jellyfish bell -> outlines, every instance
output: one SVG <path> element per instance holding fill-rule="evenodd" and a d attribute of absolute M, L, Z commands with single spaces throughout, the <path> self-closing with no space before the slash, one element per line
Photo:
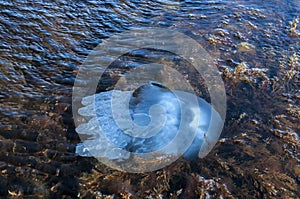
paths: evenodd
<path fill-rule="evenodd" d="M 87 122 L 79 125 L 76 130 L 79 135 L 87 135 L 87 139 L 77 145 L 76 149 L 76 153 L 81 156 L 90 156 L 112 160 L 122 161 L 128 159 L 134 154 L 138 154 L 140 157 L 145 158 L 152 154 L 159 153 L 167 156 L 172 155 L 177 158 L 181 156 L 191 160 L 205 157 L 209 152 L 218 139 L 219 133 L 223 125 L 223 121 L 217 111 L 207 102 L 203 99 L 188 92 L 176 90 L 172 91 L 160 84 L 151 82 L 142 86 L 135 91 L 127 91 L 113 90 L 99 93 L 92 96 L 85 97 L 82 101 L 83 107 L 78 111 L 81 116 L 92 118 Z M 124 117 L 126 111 L 130 116 Z M 115 101 L 112 103 L 113 94 Z M 122 110 L 127 107 L 128 110 Z"/>

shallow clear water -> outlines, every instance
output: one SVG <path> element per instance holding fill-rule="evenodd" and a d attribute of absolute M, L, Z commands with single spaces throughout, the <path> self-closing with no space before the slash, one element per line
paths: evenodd
<path fill-rule="evenodd" d="M 300 39 L 300 5 L 299 1 L 260 1 L 256 0 L 246 1 L 162 1 L 65 1 L 38 1 L 30 2 L 17 1 L 13 3 L 0 1 L 0 165 L 2 172 L 0 176 L 0 195 L 20 194 L 29 196 L 44 195 L 48 197 L 76 196 L 80 193 L 91 193 L 79 186 L 78 179 L 86 172 L 97 165 L 96 161 L 74 156 L 74 145 L 80 141 L 74 129 L 71 111 L 72 87 L 80 66 L 91 51 L 101 42 L 117 33 L 139 27 L 168 27 L 183 33 L 197 40 L 212 56 L 222 74 L 226 89 L 228 110 L 222 139 L 210 156 L 205 159 L 191 165 L 191 170 L 185 174 L 197 182 L 196 185 L 180 184 L 171 175 L 169 189 L 162 189 L 162 195 L 169 196 L 182 188 L 181 197 L 187 197 L 189 186 L 193 193 L 192 198 L 201 195 L 200 186 L 205 194 L 225 194 L 225 191 L 218 188 L 218 183 L 227 187 L 232 196 L 244 197 L 248 194 L 257 197 L 270 197 L 269 192 L 275 197 L 289 196 L 294 198 L 299 192 L 300 169 L 299 156 L 300 107 L 299 103 Z M 142 63 L 159 60 L 167 55 L 159 52 L 150 53 L 142 50 L 124 56 L 111 67 L 106 79 L 99 86 L 99 91 L 108 88 L 115 82 L 114 77 L 131 67 L 135 67 Z M 202 82 L 192 75 L 192 70 L 183 68 L 181 72 L 188 75 L 198 94 L 207 97 L 205 89 L 200 89 Z M 123 192 L 144 197 L 143 193 L 137 191 L 139 184 L 131 182 L 131 189 Z M 117 193 L 120 188 L 111 189 L 95 186 L 90 189 L 109 194 Z M 210 179 L 216 185 L 211 188 L 203 188 Z M 149 183 L 149 192 L 144 192 L 154 197 Z M 71 175 L 74 184 L 68 184 Z M 133 181 L 136 177 L 126 176 Z M 92 181 L 87 177 L 85 183 Z M 272 180 L 273 175 L 280 176 Z M 129 180 L 124 176 L 123 181 Z M 206 180 L 196 176 L 203 176 Z M 148 58 L 142 57 L 146 54 Z"/>

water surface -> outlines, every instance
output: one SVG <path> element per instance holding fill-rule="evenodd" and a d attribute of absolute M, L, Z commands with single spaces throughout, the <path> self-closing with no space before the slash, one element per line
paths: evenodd
<path fill-rule="evenodd" d="M 299 76 L 300 37 L 299 20 L 300 6 L 298 1 L 260 1 L 256 0 L 246 1 L 165 1 L 161 0 L 155 1 L 58 1 L 45 2 L 40 0 L 32 2 L 15 1 L 14 3 L 0 1 L 0 153 L 0 196 L 19 195 L 30 198 L 42 197 L 74 198 L 80 196 L 92 197 L 114 194 L 116 198 L 128 195 L 139 198 L 144 197 L 156 197 L 160 194 L 166 197 L 196 198 L 200 196 L 249 197 L 287 197 L 296 198 L 300 193 L 299 181 L 300 177 L 299 158 L 300 89 Z M 210 155 L 204 159 L 192 163 L 180 161 L 166 169 L 143 175 L 129 175 L 110 170 L 93 159 L 76 157 L 74 153 L 74 145 L 80 141 L 74 129 L 71 110 L 72 87 L 80 66 L 94 47 L 113 35 L 137 27 L 161 27 L 170 28 L 182 32 L 198 41 L 211 55 L 222 74 L 226 89 L 228 106 L 227 119 L 220 141 Z M 145 62 L 161 60 L 167 54 L 142 50 L 124 56 L 110 68 L 111 71 L 98 90 L 110 88 L 116 74 Z M 207 96 L 200 88 L 203 82 L 192 75 L 190 69 L 181 71 L 189 75 L 193 84 L 199 95 Z M 140 58 L 147 54 L 148 58 Z"/>

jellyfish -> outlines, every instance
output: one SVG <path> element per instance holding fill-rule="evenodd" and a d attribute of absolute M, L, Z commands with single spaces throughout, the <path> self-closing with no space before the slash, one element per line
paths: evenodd
<path fill-rule="evenodd" d="M 78 110 L 79 114 L 90 119 L 80 124 L 76 129 L 81 138 L 85 137 L 82 143 L 77 144 L 76 149 L 76 153 L 81 156 L 99 156 L 113 160 L 125 160 L 130 158 L 131 154 L 146 155 L 152 152 L 157 152 L 171 155 L 182 156 L 187 159 L 192 160 L 206 156 L 217 141 L 223 122 L 218 112 L 205 100 L 189 92 L 175 90 L 171 90 L 159 83 L 151 82 L 143 85 L 134 91 L 110 90 L 85 97 L 82 101 L 83 107 Z"/>

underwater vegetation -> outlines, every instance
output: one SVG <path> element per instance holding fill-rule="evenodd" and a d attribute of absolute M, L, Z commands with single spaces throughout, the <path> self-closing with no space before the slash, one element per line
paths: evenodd
<path fill-rule="evenodd" d="M 14 3 L 0 2 L 1 37 L 0 86 L 0 198 L 246 198 L 298 198 L 300 194 L 300 143 L 299 139 L 300 125 L 300 63 L 299 8 L 291 1 L 241 1 L 200 1 L 187 2 L 183 7 L 176 9 L 177 3 L 163 6 L 161 11 L 156 1 L 152 1 L 146 6 L 134 1 L 115 1 L 116 5 L 106 4 L 102 1 L 75 2 L 72 6 L 67 1 L 38 2 L 30 4 L 19 1 Z M 72 88 L 78 69 L 85 58 L 96 45 L 114 33 L 129 29 L 133 25 L 140 26 L 149 24 L 169 27 L 182 32 L 197 40 L 211 55 L 223 78 L 226 90 L 228 109 L 224 129 L 218 142 L 205 158 L 192 160 L 182 157 L 172 164 L 157 171 L 135 174 L 118 171 L 106 166 L 93 157 L 82 157 L 75 154 L 77 144 L 82 142 L 76 132 L 72 115 L 71 98 Z M 112 90 L 111 83 L 119 77 L 121 72 L 129 67 L 135 68 L 143 55 L 135 53 L 113 63 L 120 66 L 108 71 L 103 82 L 99 87 L 99 91 Z M 197 96 L 209 101 L 204 81 L 183 61 L 176 58 L 164 62 L 176 62 L 174 67 L 188 79 L 194 88 Z M 155 15 L 150 21 L 148 15 Z"/>

